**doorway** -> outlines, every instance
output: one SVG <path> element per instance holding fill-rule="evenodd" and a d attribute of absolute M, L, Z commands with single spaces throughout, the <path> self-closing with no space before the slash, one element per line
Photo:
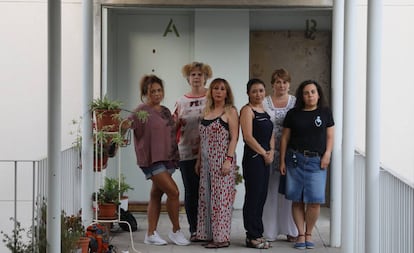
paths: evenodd
<path fill-rule="evenodd" d="M 295 92 L 300 83 L 305 80 L 316 80 L 322 87 L 326 100 L 331 102 L 331 87 L 330 83 L 331 77 L 331 32 L 318 31 L 309 36 L 303 31 L 252 31 L 250 35 L 250 78 L 258 78 L 262 80 L 266 83 L 266 93 L 271 95 L 271 74 L 275 69 L 284 68 L 290 73 L 291 77 L 290 94 L 295 95 Z M 328 169 L 326 192 L 326 200 L 330 200 L 330 178 Z M 330 201 L 326 201 L 326 206 L 329 206 Z"/>
<path fill-rule="evenodd" d="M 181 67 L 191 60 L 193 34 L 192 29 L 192 13 L 180 11 L 153 11 L 114 9 L 108 9 L 108 21 L 107 36 L 108 40 L 107 53 L 107 77 L 106 90 L 114 98 L 123 102 L 123 108 L 132 110 L 142 102 L 140 97 L 139 84 L 141 77 L 146 74 L 155 74 L 164 81 L 165 95 L 163 104 L 173 111 L 175 100 L 187 90 L 188 86 L 181 73 Z M 141 170 L 137 165 L 133 143 L 121 150 L 121 170 L 127 181 L 136 190 L 128 192 L 130 203 L 141 203 L 146 204 L 151 187 L 151 182 L 146 180 Z M 180 173 L 178 170 L 173 176 L 180 190 L 180 199 L 184 199 L 183 195 L 184 191 Z M 117 170 L 107 171 L 108 176 L 116 176 Z M 110 167 L 117 168 L 116 158 Z"/>

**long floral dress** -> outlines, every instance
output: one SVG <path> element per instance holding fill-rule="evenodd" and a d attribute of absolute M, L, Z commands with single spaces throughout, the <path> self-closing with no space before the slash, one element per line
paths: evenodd
<path fill-rule="evenodd" d="M 200 133 L 201 159 L 199 197 L 197 233 L 197 239 L 204 240 L 212 240 L 215 242 L 226 242 L 230 240 L 232 210 L 235 196 L 235 159 L 233 159 L 230 175 L 222 176 L 222 166 L 226 157 L 230 140 L 230 136 L 228 123 L 224 122 L 221 117 L 211 120 L 202 119 L 199 129 Z"/>

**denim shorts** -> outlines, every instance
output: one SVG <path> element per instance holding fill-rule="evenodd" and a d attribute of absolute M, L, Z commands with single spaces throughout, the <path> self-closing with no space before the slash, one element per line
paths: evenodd
<path fill-rule="evenodd" d="M 163 162 L 158 162 L 153 164 L 149 167 L 147 167 L 141 168 L 147 180 L 150 179 L 151 179 L 151 177 L 161 173 L 165 171 L 168 171 L 170 174 L 171 175 L 175 172 L 176 168 L 167 168 L 166 164 Z"/>
<path fill-rule="evenodd" d="M 295 202 L 312 203 L 318 203 L 322 204 L 325 203 L 325 194 L 327 171 L 328 170 L 320 168 L 321 156 L 308 157 L 298 152 L 294 152 L 293 150 L 288 150 L 286 157 L 286 166 L 287 170 L 286 185 L 286 198 Z"/>

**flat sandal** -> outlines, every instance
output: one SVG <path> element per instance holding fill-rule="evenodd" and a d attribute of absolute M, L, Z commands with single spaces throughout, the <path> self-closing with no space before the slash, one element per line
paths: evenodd
<path fill-rule="evenodd" d="M 229 247 L 230 243 L 231 242 L 226 241 L 224 242 L 211 242 L 204 246 L 206 248 L 220 248 Z"/>
<path fill-rule="evenodd" d="M 270 243 L 265 240 L 261 238 L 254 239 L 250 239 L 246 238 L 246 246 L 250 248 L 263 249 L 269 249 L 270 247 Z M 256 243 L 252 242 L 255 241 Z"/>

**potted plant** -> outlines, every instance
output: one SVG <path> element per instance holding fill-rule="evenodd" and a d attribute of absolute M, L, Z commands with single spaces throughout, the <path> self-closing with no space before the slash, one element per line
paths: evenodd
<path fill-rule="evenodd" d="M 125 142 L 124 137 L 118 132 L 96 131 L 94 135 L 93 142 L 93 167 L 94 171 L 100 171 L 106 168 L 109 157 L 114 157 L 116 153 L 116 148 L 119 146 L 124 146 L 131 142 Z M 80 124 L 82 119 L 81 118 L 78 120 L 73 119 L 71 123 L 74 127 L 70 132 L 71 135 L 75 135 L 75 139 L 72 144 L 79 150 L 79 160 L 81 160 L 81 152 L 82 140 L 81 129 Z M 80 164 L 79 168 L 83 167 Z"/>
<path fill-rule="evenodd" d="M 97 98 L 92 101 L 90 105 L 90 109 L 94 114 L 96 122 L 96 127 L 97 131 L 117 132 L 119 131 L 119 127 L 121 120 L 120 114 L 121 108 L 122 103 L 120 101 L 112 100 L 105 95 L 103 98 Z"/>
<path fill-rule="evenodd" d="M 125 193 L 128 190 L 133 189 L 121 177 L 121 182 L 116 178 L 105 177 L 104 183 L 102 187 L 98 191 L 98 192 L 93 194 L 94 201 L 97 194 L 98 211 L 99 209 L 98 216 L 99 219 L 107 219 L 116 218 L 117 208 L 120 203 L 120 199 L 121 193 Z"/>
<path fill-rule="evenodd" d="M 95 114 L 96 124 L 93 124 L 94 130 L 94 163 L 93 161 L 94 171 L 100 171 L 106 168 L 108 159 L 115 156 L 118 148 L 131 144 L 131 131 L 129 131 L 132 122 L 128 119 L 122 119 L 119 112 L 124 111 L 131 113 L 133 112 L 121 108 L 122 103 L 115 100 L 110 100 L 106 95 L 102 99 L 98 98 L 93 100 L 90 105 L 90 110 Z M 78 120 L 72 120 L 72 125 L 76 125 L 76 129 L 70 132 L 70 134 L 74 134 L 76 138 L 73 144 L 81 150 L 81 146 L 82 140 L 80 124 L 82 119 Z M 137 117 L 140 121 L 145 122 L 149 115 L 147 111 L 140 111 L 135 112 Z M 104 118 L 114 120 L 109 123 L 103 123 L 100 121 Z M 109 117 L 105 111 L 111 111 L 114 113 Z"/>
<path fill-rule="evenodd" d="M 11 236 L 1 231 L 4 237 L 3 241 L 8 249 L 15 253 L 37 252 L 41 253 L 46 252 L 47 245 L 46 234 L 46 221 L 47 207 L 46 202 L 44 199 L 38 211 L 35 220 L 35 226 L 27 230 L 21 227 L 21 223 L 16 220 L 16 227 L 12 232 Z M 87 253 L 89 246 L 89 238 L 85 236 L 85 231 L 80 216 L 70 215 L 72 216 L 67 216 L 63 210 L 61 213 L 61 253 L 71 253 L 75 250 L 81 248 L 81 244 L 83 243 L 82 253 Z M 25 237 L 25 233 L 27 233 L 27 237 Z M 33 238 L 33 241 L 29 240 Z"/>
<path fill-rule="evenodd" d="M 85 230 L 80 216 L 74 215 L 67 216 L 63 210 L 61 216 L 61 253 L 72 253 L 76 249 L 82 249 L 82 253 L 87 253 L 89 245 L 89 238 L 85 236 Z"/>

